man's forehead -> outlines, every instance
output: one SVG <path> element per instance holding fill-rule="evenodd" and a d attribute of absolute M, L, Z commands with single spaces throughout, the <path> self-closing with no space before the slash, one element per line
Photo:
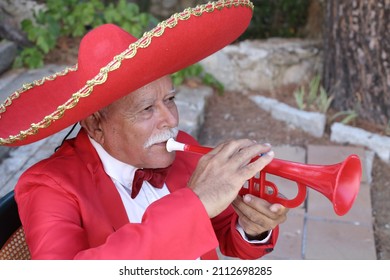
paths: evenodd
<path fill-rule="evenodd" d="M 163 77 L 148 84 L 144 86 L 129 94 L 131 96 L 136 97 L 153 93 L 161 93 L 165 94 L 174 92 L 175 91 L 174 86 L 171 79 L 168 77 Z"/>
<path fill-rule="evenodd" d="M 107 106 L 107 108 L 115 109 L 115 108 L 124 106 L 128 107 L 132 107 L 141 106 L 145 103 L 150 102 L 153 98 L 154 94 L 160 92 L 164 94 L 171 94 L 176 92 L 174 86 L 170 77 L 169 76 L 165 76 L 146 85 L 128 94 Z"/>

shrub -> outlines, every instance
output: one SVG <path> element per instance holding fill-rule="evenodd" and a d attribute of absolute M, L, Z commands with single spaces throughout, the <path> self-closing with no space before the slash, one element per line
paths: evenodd
<path fill-rule="evenodd" d="M 105 23 L 113 23 L 118 25 L 138 38 L 148 29 L 157 24 L 157 19 L 150 14 L 140 12 L 138 5 L 134 3 L 130 3 L 125 0 L 120 0 L 115 3 L 111 2 L 107 4 L 99 0 L 47 0 L 45 9 L 41 10 L 34 15 L 34 21 L 27 19 L 22 22 L 22 30 L 26 33 L 29 40 L 34 43 L 33 47 L 23 49 L 15 62 L 16 67 L 26 66 L 29 68 L 37 68 L 43 66 L 44 58 L 51 50 L 55 48 L 60 37 L 67 37 L 72 38 L 81 37 L 88 31 L 93 28 Z"/>

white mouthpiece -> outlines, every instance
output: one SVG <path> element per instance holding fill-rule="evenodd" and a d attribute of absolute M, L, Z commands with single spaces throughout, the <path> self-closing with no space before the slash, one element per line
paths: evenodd
<path fill-rule="evenodd" d="M 176 141 L 172 138 L 171 138 L 167 141 L 166 148 L 168 152 L 177 151 L 184 151 L 185 147 L 185 144 L 181 143 L 180 143 Z"/>

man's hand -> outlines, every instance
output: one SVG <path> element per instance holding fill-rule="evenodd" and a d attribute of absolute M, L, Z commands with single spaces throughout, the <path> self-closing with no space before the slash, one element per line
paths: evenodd
<path fill-rule="evenodd" d="M 239 217 L 238 221 L 239 225 L 243 228 L 246 234 L 253 239 L 257 239 L 256 237 L 261 235 L 266 232 L 273 229 L 277 226 L 285 221 L 287 217 L 286 216 L 289 209 L 284 207 L 280 204 L 271 204 L 263 199 L 257 197 L 249 194 L 247 194 L 243 197 L 237 196 L 232 205 L 237 213 Z"/>
<path fill-rule="evenodd" d="M 244 183 L 265 167 L 273 158 L 274 154 L 269 145 L 261 145 L 247 139 L 242 139 L 222 144 L 218 146 L 210 152 L 202 157 L 188 184 L 188 185 L 198 196 L 205 207 L 210 218 L 214 217 L 223 211 L 233 202 Z M 264 154 L 252 163 L 251 160 L 260 154 Z"/>

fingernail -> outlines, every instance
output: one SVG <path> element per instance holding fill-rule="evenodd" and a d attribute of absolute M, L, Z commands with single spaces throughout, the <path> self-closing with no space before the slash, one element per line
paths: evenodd
<path fill-rule="evenodd" d="M 247 195 L 244 196 L 243 199 L 246 203 L 248 203 L 252 200 L 251 196 L 247 194 Z"/>
<path fill-rule="evenodd" d="M 279 211 L 280 206 L 277 204 L 273 204 L 272 206 L 271 204 L 270 211 L 271 211 L 275 213 Z"/>
<path fill-rule="evenodd" d="M 271 157 L 274 157 L 275 155 L 274 151 L 272 150 L 271 150 L 267 153 L 265 154 L 269 156 Z"/>

